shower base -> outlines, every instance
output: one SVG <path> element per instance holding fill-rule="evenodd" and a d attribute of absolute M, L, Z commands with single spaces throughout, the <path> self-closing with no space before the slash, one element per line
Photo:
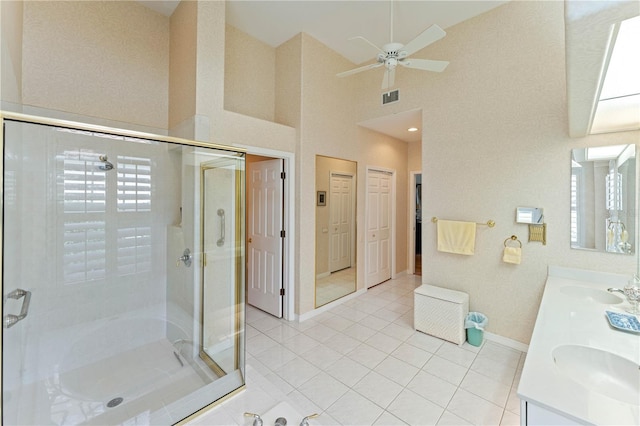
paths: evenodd
<path fill-rule="evenodd" d="M 186 345 L 181 356 L 182 364 L 176 359 L 175 348 L 168 340 L 163 339 L 61 374 L 55 374 L 50 378 L 24 387 L 20 397 L 26 403 L 31 402 L 31 410 L 20 410 L 28 418 L 21 418 L 21 424 L 54 424 L 61 425 L 90 424 L 153 423 L 154 412 L 164 416 L 163 408 L 196 391 L 217 378 L 210 371 L 206 372 L 200 368 L 199 359 L 190 359 L 191 355 L 185 353 Z M 120 397 L 122 402 L 116 403 Z"/>

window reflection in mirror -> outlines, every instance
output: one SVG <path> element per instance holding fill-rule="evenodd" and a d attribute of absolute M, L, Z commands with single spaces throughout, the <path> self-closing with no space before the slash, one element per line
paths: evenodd
<path fill-rule="evenodd" d="M 571 197 L 571 247 L 612 253 L 633 254 L 636 249 L 636 229 L 635 216 L 636 194 L 636 152 L 635 145 L 616 145 L 614 146 L 581 148 L 572 150 Z"/>
<path fill-rule="evenodd" d="M 356 162 L 341 159 L 322 156 L 316 156 L 316 256 L 315 260 L 316 268 L 315 307 L 319 307 L 356 291 L 356 187 L 357 166 Z"/>

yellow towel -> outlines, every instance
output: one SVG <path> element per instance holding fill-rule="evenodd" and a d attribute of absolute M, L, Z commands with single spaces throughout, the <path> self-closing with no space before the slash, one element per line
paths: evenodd
<path fill-rule="evenodd" d="M 476 222 L 470 222 L 452 221 L 444 220 L 437 220 L 437 247 L 438 251 L 458 254 L 473 255 L 475 246 Z"/>
<path fill-rule="evenodd" d="M 522 263 L 521 262 L 521 248 L 519 247 L 505 247 L 504 250 L 503 257 L 503 261 L 507 263 L 518 264 Z"/>

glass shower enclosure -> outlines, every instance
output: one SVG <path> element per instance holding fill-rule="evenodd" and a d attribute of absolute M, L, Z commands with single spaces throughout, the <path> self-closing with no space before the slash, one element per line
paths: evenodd
<path fill-rule="evenodd" d="M 180 422 L 244 388 L 244 153 L 223 146 L 12 114 L 3 112 L 2 219 L 2 423 L 6 425 L 77 424 L 171 424 Z"/>

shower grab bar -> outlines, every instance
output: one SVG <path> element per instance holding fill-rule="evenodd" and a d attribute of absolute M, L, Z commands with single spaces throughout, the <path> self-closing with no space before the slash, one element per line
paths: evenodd
<path fill-rule="evenodd" d="M 24 297 L 23 301 L 20 314 L 18 315 L 8 314 L 4 316 L 3 320 L 4 328 L 10 328 L 18 322 L 23 319 L 28 315 L 29 306 L 31 297 L 31 292 L 21 289 L 16 289 L 6 295 L 6 298 L 19 299 Z"/>
<path fill-rule="evenodd" d="M 224 209 L 221 208 L 217 210 L 217 214 L 221 217 L 221 229 L 220 233 L 221 237 L 217 240 L 217 246 L 221 248 L 224 244 L 225 240 L 225 213 Z"/>

